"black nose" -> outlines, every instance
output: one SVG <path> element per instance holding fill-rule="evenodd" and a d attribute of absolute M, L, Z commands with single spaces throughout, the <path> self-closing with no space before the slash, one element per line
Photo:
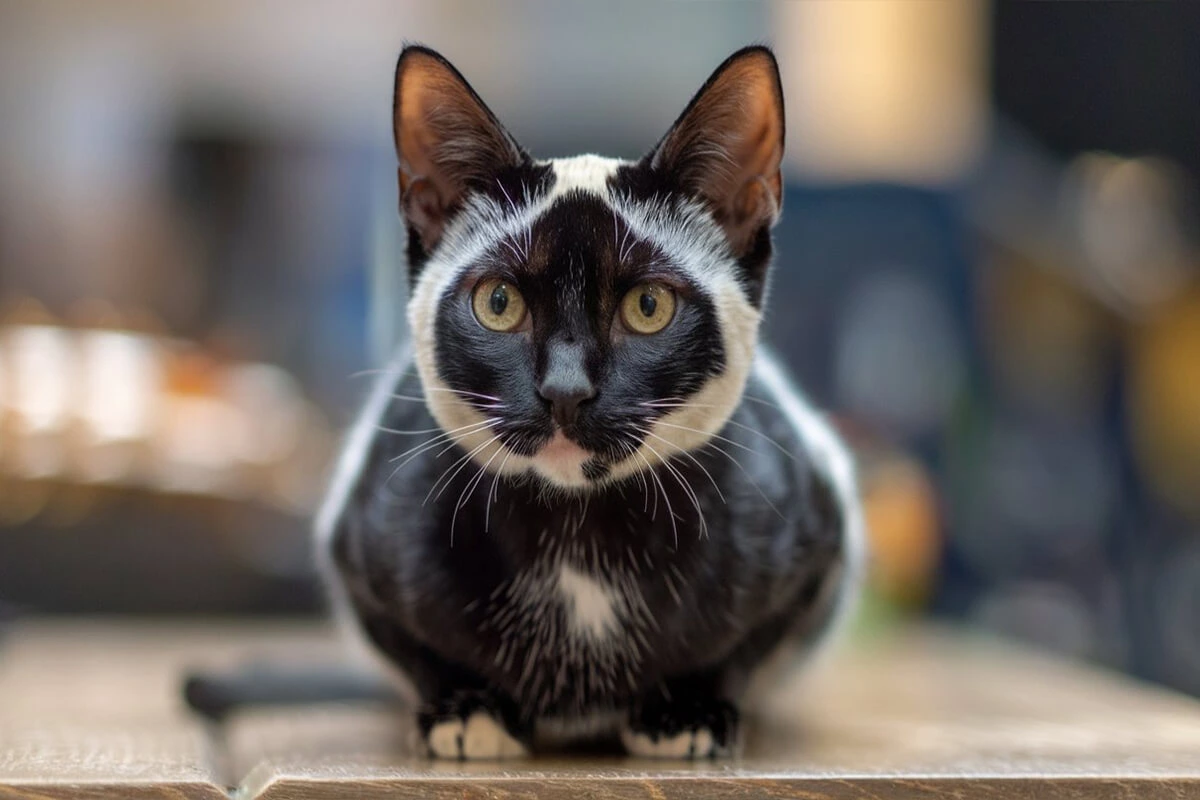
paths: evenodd
<path fill-rule="evenodd" d="M 560 427 L 567 428 L 575 423 L 579 408 L 582 404 L 595 397 L 595 391 L 590 382 L 554 382 L 547 379 L 539 388 L 539 395 L 549 404 L 553 420 Z"/>
<path fill-rule="evenodd" d="M 565 428 L 575 423 L 581 404 L 595 397 L 596 391 L 587 373 L 585 352 L 580 344 L 571 339 L 558 339 L 547 345 L 546 354 L 545 372 L 538 389 L 539 395 L 549 404 L 552 416 L 557 425 Z"/>

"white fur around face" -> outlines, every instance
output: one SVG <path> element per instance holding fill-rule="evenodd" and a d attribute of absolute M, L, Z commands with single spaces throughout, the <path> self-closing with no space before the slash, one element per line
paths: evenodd
<path fill-rule="evenodd" d="M 495 760 L 527 757 L 529 753 L 525 746 L 511 736 L 499 722 L 485 712 L 475 712 L 464 721 L 458 718 L 450 718 L 436 722 L 430 730 L 427 743 L 431 756 L 442 759 Z"/>
<path fill-rule="evenodd" d="M 506 205 L 476 197 L 447 233 L 443 242 L 424 269 L 408 306 L 417 368 L 423 382 L 430 411 L 443 429 L 451 434 L 477 464 L 505 474 L 535 473 L 553 487 L 581 490 L 589 485 L 582 471 L 585 454 L 552 444 L 531 458 L 511 453 L 502 447 L 487 418 L 454 394 L 438 377 L 434 338 L 435 313 L 440 300 L 474 259 L 503 240 L 518 249 L 530 247 L 529 232 L 537 218 L 568 191 L 587 191 L 605 201 L 637 237 L 651 241 L 672 257 L 713 299 L 727 356 L 724 374 L 709 381 L 688 406 L 672 411 L 653 427 L 653 434 L 637 452 L 611 469 L 607 480 L 620 480 L 674 453 L 702 447 L 724 425 L 740 400 L 752 364 L 761 314 L 745 297 L 723 232 L 700 205 L 669 207 L 611 195 L 608 180 L 624 162 L 591 154 L 549 161 L 556 177 L 552 191 L 535 203 L 529 198 L 510 198 Z"/>

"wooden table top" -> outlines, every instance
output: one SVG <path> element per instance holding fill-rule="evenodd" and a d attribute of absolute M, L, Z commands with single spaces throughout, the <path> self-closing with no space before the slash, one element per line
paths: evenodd
<path fill-rule="evenodd" d="M 394 710 L 359 706 L 245 712 L 218 726 L 190 717 L 180 701 L 179 681 L 189 666 L 220 667 L 259 657 L 295 663 L 335 659 L 343 652 L 327 628 L 305 624 L 223 624 L 42 621 L 19 627 L 0 645 L 0 798 L 229 798 L 231 791 L 238 800 L 343 797 L 593 797 L 646 798 L 758 796 L 808 798 L 1200 798 L 1200 702 L 1087 668 L 1047 658 L 1005 643 L 938 629 L 916 628 L 854 644 L 787 688 L 750 724 L 745 755 L 736 761 L 692 764 L 649 762 L 614 756 L 561 756 L 516 763 L 440 763 L 412 755 L 413 724 Z"/>

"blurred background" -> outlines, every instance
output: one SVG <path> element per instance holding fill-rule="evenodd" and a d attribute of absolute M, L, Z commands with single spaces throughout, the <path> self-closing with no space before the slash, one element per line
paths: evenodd
<path fill-rule="evenodd" d="M 544 157 L 593 151 L 633 158 L 649 148 L 712 69 L 746 42 L 771 41 L 782 62 L 789 109 L 788 186 L 766 335 L 859 450 L 875 553 L 867 621 L 876 626 L 914 614 L 956 618 L 1200 694 L 1200 47 L 1200 4 L 1012 4 L 965 0 L 649 3 L 266 0 L 0 0 L 0 603 L 9 613 L 318 614 L 321 604 L 310 567 L 308 529 L 335 446 L 382 358 L 399 338 L 404 289 L 390 133 L 392 67 L 403 41 L 423 41 L 445 52 L 532 153 Z"/>

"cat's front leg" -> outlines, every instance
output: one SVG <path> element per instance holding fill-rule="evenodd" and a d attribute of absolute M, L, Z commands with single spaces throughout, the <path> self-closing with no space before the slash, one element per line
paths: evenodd
<path fill-rule="evenodd" d="M 669 680 L 640 698 L 633 706 L 621 731 L 621 740 L 628 754 L 640 757 L 678 759 L 701 759 L 726 757 L 734 754 L 740 742 L 740 714 L 735 704 L 723 696 L 719 689 L 720 682 L 704 677 L 690 677 L 682 679 Z"/>
<path fill-rule="evenodd" d="M 530 726 L 522 723 L 515 704 L 498 692 L 478 689 L 461 689 L 440 694 L 433 700 L 424 702 L 418 713 L 418 726 L 429 754 L 436 758 L 460 760 L 494 760 L 527 757 L 529 753 Z"/>
<path fill-rule="evenodd" d="M 516 702 L 506 694 L 488 686 L 487 682 L 474 671 L 447 661 L 419 642 L 390 617 L 368 607 L 359 607 L 359 618 L 365 635 L 404 677 L 418 696 L 417 727 L 425 750 L 431 757 L 458 760 L 490 760 L 528 756 L 532 727 L 521 714 Z"/>

